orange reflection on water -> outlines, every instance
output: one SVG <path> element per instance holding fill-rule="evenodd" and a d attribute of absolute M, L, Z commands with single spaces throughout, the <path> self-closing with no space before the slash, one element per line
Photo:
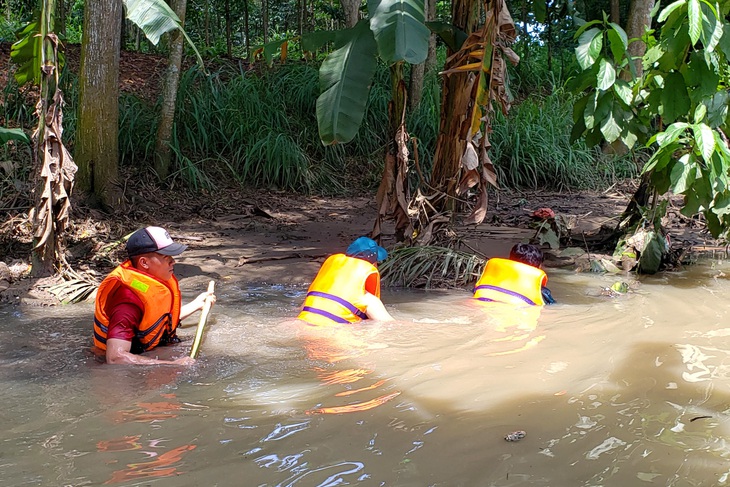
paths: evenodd
<path fill-rule="evenodd" d="M 99 441 L 97 444 L 97 452 L 110 452 L 127 451 L 141 449 L 142 445 L 139 441 L 141 436 L 139 434 L 135 436 L 127 436 L 117 439 L 105 441 Z"/>
<path fill-rule="evenodd" d="M 156 452 L 144 452 L 149 455 L 153 455 L 153 460 L 146 462 L 128 464 L 126 469 L 115 471 L 110 479 L 104 484 L 111 484 L 136 480 L 146 478 L 154 478 L 167 477 L 181 474 L 173 464 L 179 462 L 184 454 L 196 448 L 196 445 L 184 445 L 157 456 Z"/>
<path fill-rule="evenodd" d="M 175 411 L 179 411 L 182 407 L 180 403 L 167 401 L 159 401 L 146 403 L 141 402 L 130 408 L 116 412 L 113 416 L 113 420 L 118 423 L 121 422 L 148 422 L 178 417 Z"/>
<path fill-rule="evenodd" d="M 340 406 L 326 407 L 314 409 L 305 412 L 307 414 L 337 414 L 357 412 L 365 411 L 376 407 L 385 403 L 401 394 L 400 390 L 387 395 L 381 396 L 371 400 L 363 402 Z"/>

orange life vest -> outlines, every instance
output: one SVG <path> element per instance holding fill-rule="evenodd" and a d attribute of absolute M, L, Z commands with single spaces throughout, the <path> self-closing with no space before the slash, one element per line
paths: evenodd
<path fill-rule="evenodd" d="M 497 258 L 489 258 L 481 277 L 474 288 L 474 298 L 484 301 L 494 301 L 507 303 L 537 305 L 544 305 L 541 288 L 547 283 L 547 276 L 541 269 L 525 264 L 507 259 Z"/>
<path fill-rule="evenodd" d="M 310 286 L 298 318 L 312 325 L 331 325 L 335 323 L 349 323 L 367 319 L 366 306 L 362 299 L 367 292 L 380 298 L 380 275 L 376 267 L 367 261 L 342 254 L 336 254 L 329 257 L 323 264 L 314 280 Z"/>
<path fill-rule="evenodd" d="M 106 344 L 109 322 L 109 317 L 106 312 L 106 308 L 109 298 L 119 286 L 127 286 L 143 302 L 143 316 L 136 333 L 136 337 L 144 351 L 150 350 L 166 340 L 173 337 L 179 323 L 181 306 L 181 295 L 177 279 L 173 275 L 168 281 L 164 281 L 134 268 L 129 260 L 117 267 L 106 277 L 99 287 L 95 304 L 94 327 L 94 345 L 102 350 L 106 350 Z"/>

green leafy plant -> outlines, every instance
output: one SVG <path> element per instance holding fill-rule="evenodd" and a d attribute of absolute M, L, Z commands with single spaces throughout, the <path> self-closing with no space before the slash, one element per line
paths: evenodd
<path fill-rule="evenodd" d="M 730 8 L 729 2 L 714 3 L 704 0 L 677 0 L 660 11 L 656 20 L 660 27 L 657 32 L 647 31 L 643 39 L 649 48 L 641 60 L 643 71 L 640 76 L 635 75 L 634 63 L 627 55 L 628 38 L 620 27 L 606 20 L 587 23 L 578 32 L 577 59 L 584 71 L 574 80 L 573 88 L 584 94 L 574 108 L 573 138 L 584 137 L 589 145 L 620 141 L 630 148 L 644 141 L 654 151 L 642 171 L 658 195 L 669 191 L 685 196 L 682 214 L 689 216 L 699 213 L 703 215 L 713 236 L 727 239 L 730 231 L 730 151 L 727 140 L 730 72 L 727 67 L 730 59 L 730 24 L 725 20 Z"/>

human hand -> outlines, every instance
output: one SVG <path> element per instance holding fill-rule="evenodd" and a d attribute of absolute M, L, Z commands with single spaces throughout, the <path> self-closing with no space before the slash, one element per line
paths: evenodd
<path fill-rule="evenodd" d="M 196 309 L 198 310 L 203 308 L 207 299 L 210 299 L 211 304 L 215 304 L 216 300 L 215 293 L 206 291 L 197 296 L 194 301 L 196 305 Z"/>
<path fill-rule="evenodd" d="M 179 365 L 189 366 L 195 364 L 196 361 L 197 360 L 189 356 L 183 356 L 178 358 L 171 361 L 172 364 Z"/>

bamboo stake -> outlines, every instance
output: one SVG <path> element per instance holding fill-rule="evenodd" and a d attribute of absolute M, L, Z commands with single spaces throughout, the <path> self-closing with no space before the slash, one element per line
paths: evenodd
<path fill-rule="evenodd" d="M 195 358 L 197 356 L 202 339 L 204 328 L 206 324 L 208 315 L 213 304 L 210 296 L 208 296 L 205 301 L 197 328 L 195 338 L 190 353 L 190 357 Z M 210 281 L 208 287 L 208 292 L 213 294 L 215 285 L 214 281 Z"/>

